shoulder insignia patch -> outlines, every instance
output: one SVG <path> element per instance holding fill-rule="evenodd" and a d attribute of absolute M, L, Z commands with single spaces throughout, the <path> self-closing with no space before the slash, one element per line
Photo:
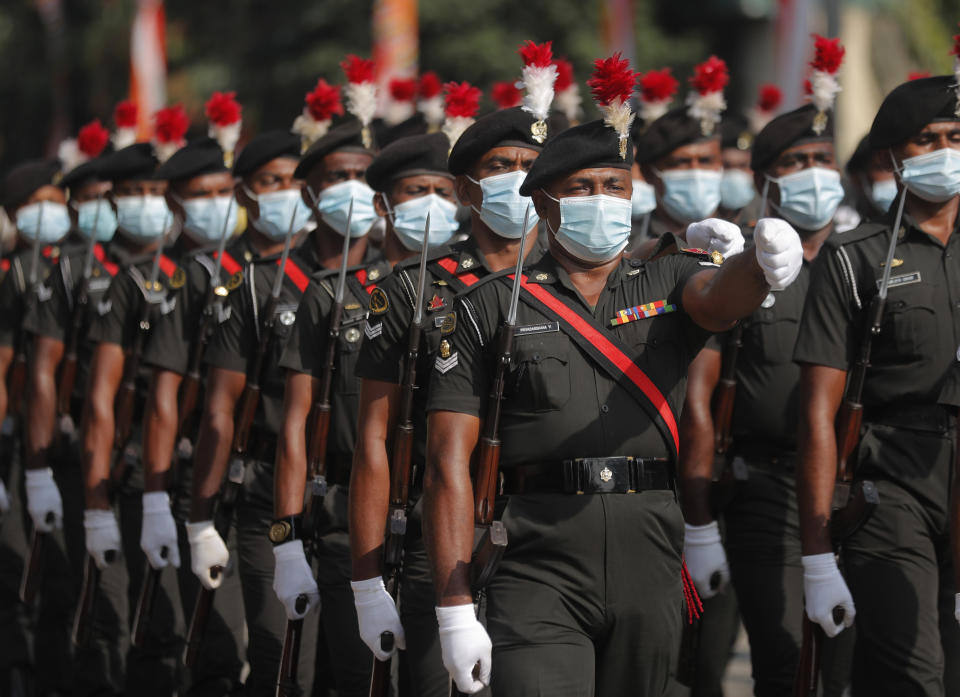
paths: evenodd
<path fill-rule="evenodd" d="M 42 284 L 37 287 L 37 297 L 39 302 L 44 302 L 48 300 L 52 297 L 53 289 L 43 284 Z"/>
<path fill-rule="evenodd" d="M 102 300 L 97 303 L 97 311 L 100 316 L 106 315 L 111 311 L 112 307 L 112 300 L 108 299 L 106 300 Z"/>
<path fill-rule="evenodd" d="M 177 298 L 174 296 L 168 300 L 163 298 L 160 303 L 160 309 L 161 315 L 166 315 L 173 311 L 176 306 L 176 302 Z"/>
<path fill-rule="evenodd" d="M 453 352 L 445 358 L 440 354 L 438 354 L 435 360 L 435 370 L 441 374 L 444 374 L 448 372 L 458 365 L 458 352 Z"/>
<path fill-rule="evenodd" d="M 385 292 L 380 288 L 375 288 L 370 295 L 369 307 L 372 314 L 379 315 L 386 313 L 389 307 L 389 303 Z"/>
<path fill-rule="evenodd" d="M 232 291 L 239 287 L 242 284 L 244 276 L 242 270 L 238 270 L 230 277 L 225 285 L 227 291 Z"/>
<path fill-rule="evenodd" d="M 457 322 L 456 311 L 452 311 L 445 315 L 434 317 L 434 326 L 440 329 L 442 337 L 451 334 L 455 331 Z"/>
<path fill-rule="evenodd" d="M 381 335 L 383 329 L 382 322 L 378 322 L 375 324 L 371 324 L 368 319 L 364 326 L 364 333 L 367 339 L 371 340 L 375 339 Z"/>
<path fill-rule="evenodd" d="M 182 268 L 178 267 L 169 278 L 169 287 L 173 289 L 180 289 L 186 282 L 186 274 Z"/>

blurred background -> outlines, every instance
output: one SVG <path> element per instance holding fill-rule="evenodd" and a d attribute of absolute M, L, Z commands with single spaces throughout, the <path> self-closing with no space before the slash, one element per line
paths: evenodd
<path fill-rule="evenodd" d="M 951 40 L 960 17 L 960 0 L 2 0 L 0 14 L 0 172 L 23 158 L 56 154 L 58 143 L 95 117 L 111 128 L 113 105 L 129 96 L 140 104 L 141 137 L 149 137 L 149 115 L 161 106 L 182 102 L 192 122 L 191 136 L 207 130 L 202 105 L 214 90 L 235 91 L 243 109 L 244 133 L 290 126 L 320 76 L 332 83 L 344 82 L 338 63 L 349 52 L 378 59 L 378 81 L 434 69 L 443 80 L 467 80 L 485 91 L 484 111 L 493 109 L 488 92 L 493 82 L 519 78 L 521 62 L 516 50 L 523 39 L 554 41 L 554 55 L 570 59 L 580 84 L 589 76 L 593 60 L 620 49 L 640 72 L 669 65 L 682 85 L 677 101 L 682 100 L 693 65 L 714 53 L 729 62 L 731 78 L 726 97 L 730 108 L 747 109 L 755 102 L 759 84 L 772 81 L 784 91 L 783 110 L 800 105 L 812 50 L 811 32 L 840 37 L 847 50 L 836 120 L 840 155 L 848 155 L 867 128 L 883 94 L 915 72 L 942 73 L 952 71 Z M 586 87 L 581 87 L 586 118 L 595 114 Z"/>

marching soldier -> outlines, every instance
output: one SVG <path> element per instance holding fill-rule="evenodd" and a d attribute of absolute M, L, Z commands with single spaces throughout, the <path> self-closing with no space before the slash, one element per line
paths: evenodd
<path fill-rule="evenodd" d="M 884 218 L 828 240 L 812 271 L 794 359 L 801 364 L 799 507 L 806 615 L 832 637 L 855 621 L 857 629 L 852 671 L 852 693 L 875 695 L 951 695 L 960 692 L 960 630 L 951 618 L 954 588 L 948 542 L 948 495 L 955 476 L 955 414 L 937 403 L 941 385 L 956 356 L 960 324 L 956 233 L 960 170 L 956 165 L 960 143 L 960 121 L 954 76 L 937 76 L 902 84 L 885 97 L 870 129 L 870 146 L 889 155 L 898 180 L 899 198 Z M 863 506 L 855 524 L 837 530 L 837 520 L 872 489 L 879 495 L 874 509 Z M 832 501 L 837 476 L 852 492 L 850 500 Z M 835 559 L 831 533 L 839 538 L 844 577 Z M 862 427 L 848 417 L 862 407 Z"/>
<path fill-rule="evenodd" d="M 686 367 L 710 332 L 725 329 L 758 306 L 771 287 L 786 287 L 800 268 L 800 248 L 796 233 L 780 221 L 763 221 L 756 252 L 732 257 L 717 271 L 697 255 L 675 254 L 648 263 L 621 259 L 630 234 L 632 152 L 628 136 L 597 121 L 567 130 L 547 144 L 519 191 L 531 196 L 549 231 L 549 254 L 525 269 L 500 429 L 503 494 L 509 497 L 502 519 L 509 541 L 501 566 L 486 589 L 487 631 L 475 618 L 470 579 L 474 526 L 470 464 L 490 383 L 497 332 L 511 308 L 511 278 L 494 275 L 457 300 L 455 327 L 446 333 L 431 376 L 424 522 L 437 593 L 437 616 L 444 663 L 461 692 L 476 692 L 492 678 L 493 695 L 542 695 L 558 693 L 660 695 L 666 689 L 680 643 L 682 520 L 674 489 L 677 432 L 675 412 L 683 401 Z M 626 95 L 608 110 L 629 102 Z"/>
<path fill-rule="evenodd" d="M 880 217 L 889 210 L 897 196 L 897 184 L 893 173 L 887 165 L 890 156 L 884 151 L 875 150 L 870 146 L 869 135 L 864 135 L 845 166 L 848 181 L 854 195 L 854 204 L 857 212 L 862 220 L 869 221 Z"/>
<path fill-rule="evenodd" d="M 350 515 L 353 589 L 362 638 L 381 662 L 390 658 L 379 643 L 382 632 L 393 631 L 399 647 L 406 648 L 404 671 L 413 695 L 447 695 L 450 685 L 441 665 L 436 623 L 432 613 L 432 585 L 419 527 L 420 507 L 415 507 L 404 543 L 403 573 L 400 585 L 400 614 L 384 587 L 381 563 L 389 494 L 391 429 L 397 418 L 407 331 L 412 320 L 419 273 L 413 259 L 400 265 L 372 298 L 365 339 L 356 371 L 361 380 L 358 438 L 350 487 Z M 456 231 L 454 196 L 471 207 L 471 234 L 468 240 L 430 253 L 424 295 L 424 323 L 416 372 L 418 389 L 413 394 L 414 436 L 413 461 L 422 465 L 426 440 L 424 402 L 432 357 L 441 347 L 441 333 L 455 296 L 484 277 L 515 264 L 528 199 L 519 194 L 520 181 L 542 148 L 531 129 L 537 120 L 518 108 L 500 111 L 480 119 L 463 133 L 450 152 L 448 165 L 443 158 L 449 146 L 445 138 L 436 140 L 437 153 L 428 200 L 390 201 L 405 193 L 393 185 L 398 163 L 384 161 L 382 175 L 375 170 L 373 184 L 395 231 L 400 228 L 406 246 L 418 251 L 429 204 L 431 244 L 442 244 Z M 529 240 L 535 235 L 537 219 L 531 210 L 527 223 Z M 419 500 L 420 480 L 411 486 L 411 502 Z"/>

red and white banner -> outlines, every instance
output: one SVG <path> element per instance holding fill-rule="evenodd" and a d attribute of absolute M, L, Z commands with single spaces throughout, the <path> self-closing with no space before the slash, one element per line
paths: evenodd
<path fill-rule="evenodd" d="M 148 141 L 152 135 L 152 118 L 154 113 L 166 104 L 166 69 L 165 14 L 162 0 L 137 0 L 137 11 L 132 25 L 130 46 L 131 60 L 130 99 L 136 103 L 138 116 L 138 141 Z"/>
<path fill-rule="evenodd" d="M 388 84 L 390 79 L 416 77 L 418 72 L 418 52 L 419 42 L 418 5 L 417 0 L 375 0 L 372 15 L 372 56 L 375 66 L 375 76 L 381 108 L 388 97 Z"/>

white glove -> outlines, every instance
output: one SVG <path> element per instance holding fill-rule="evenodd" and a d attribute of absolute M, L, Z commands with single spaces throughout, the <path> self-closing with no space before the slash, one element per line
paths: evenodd
<path fill-rule="evenodd" d="M 811 621 L 820 624 L 828 637 L 834 637 L 846 627 L 852 626 L 856 612 L 852 597 L 846 584 L 840 573 L 833 553 L 802 556 L 802 561 L 804 572 L 804 594 L 807 615 Z M 838 606 L 844 610 L 843 622 L 839 625 L 833 620 L 833 609 Z"/>
<path fill-rule="evenodd" d="M 98 569 L 103 570 L 119 554 L 121 547 L 121 536 L 115 515 L 112 510 L 88 509 L 84 511 L 84 522 L 86 545 L 87 552 L 92 556 Z"/>
<path fill-rule="evenodd" d="M 302 540 L 293 540 L 274 547 L 275 565 L 273 588 L 278 598 L 283 605 L 289 620 L 301 619 L 314 607 L 319 604 L 319 591 L 311 569 L 306 559 Z M 308 604 L 299 611 L 296 606 L 300 595 L 306 596 Z"/>
<path fill-rule="evenodd" d="M 140 545 L 152 568 L 161 569 L 171 564 L 176 568 L 180 568 L 180 560 L 176 524 L 171 512 L 169 497 L 166 492 L 144 492 L 142 500 L 143 512 Z"/>
<path fill-rule="evenodd" d="M 744 245 L 744 240 L 740 227 L 730 222 L 716 218 L 709 218 L 702 221 L 691 223 L 687 228 L 685 238 L 690 247 L 702 249 L 711 252 L 715 251 L 720 253 L 725 259 L 743 251 Z"/>
<path fill-rule="evenodd" d="M 11 504 L 7 490 L 2 480 L 0 480 L 0 516 L 5 514 L 10 510 Z"/>
<path fill-rule="evenodd" d="M 701 598 L 706 599 L 713 597 L 725 587 L 731 577 L 717 522 L 713 521 L 707 525 L 697 526 L 685 524 L 685 538 L 684 555 L 688 570 Z"/>
<path fill-rule="evenodd" d="M 763 218 L 757 222 L 754 232 L 754 236 L 757 259 L 766 279 L 772 290 L 783 290 L 795 280 L 801 270 L 803 258 L 803 250 L 799 236 L 792 226 L 784 220 L 776 218 Z"/>
<path fill-rule="evenodd" d="M 61 495 L 53 477 L 52 469 L 48 468 L 41 469 L 29 469 L 25 472 L 27 507 L 35 528 L 41 532 L 48 533 L 62 526 L 63 510 Z"/>
<path fill-rule="evenodd" d="M 185 527 L 191 552 L 191 569 L 198 578 L 203 586 L 209 590 L 217 589 L 221 584 L 223 579 L 223 571 L 229 562 L 229 553 L 223 540 L 216 530 L 211 520 L 194 523 L 187 523 Z M 220 570 L 215 577 L 211 572 L 217 566 Z"/>
<path fill-rule="evenodd" d="M 490 683 L 492 651 L 492 643 L 486 631 L 477 619 L 473 604 L 436 608 L 442 654 L 442 662 L 460 691 L 468 694 L 477 693 Z M 473 671 L 478 662 L 480 666 L 477 680 L 474 676 Z"/>
<path fill-rule="evenodd" d="M 380 576 L 360 581 L 351 581 L 361 638 L 379 661 L 387 661 L 396 649 L 405 649 L 405 635 L 395 603 L 387 591 Z M 386 630 L 394 634 L 394 651 L 386 652 L 381 647 L 381 636 Z"/>

